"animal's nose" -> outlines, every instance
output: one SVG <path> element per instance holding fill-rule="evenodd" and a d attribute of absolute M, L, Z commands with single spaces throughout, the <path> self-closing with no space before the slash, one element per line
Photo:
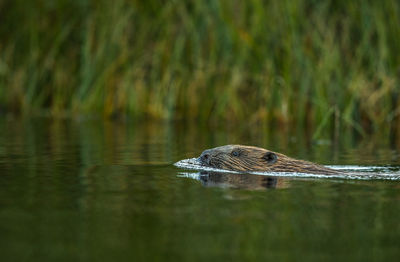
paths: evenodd
<path fill-rule="evenodd" d="M 208 164 L 210 163 L 211 155 L 207 150 L 205 151 L 200 155 L 199 160 L 204 164 Z"/>

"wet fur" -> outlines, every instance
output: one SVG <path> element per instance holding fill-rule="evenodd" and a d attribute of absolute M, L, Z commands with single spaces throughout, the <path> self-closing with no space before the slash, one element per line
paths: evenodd
<path fill-rule="evenodd" d="M 293 172 L 319 174 L 324 174 L 329 175 L 338 173 L 338 171 L 310 162 L 291 158 L 285 155 L 261 148 L 251 146 L 235 145 L 227 145 L 225 146 L 218 147 L 211 149 L 205 150 L 199 158 L 202 164 L 206 166 L 227 170 L 243 172 L 250 171 L 273 172 Z"/>

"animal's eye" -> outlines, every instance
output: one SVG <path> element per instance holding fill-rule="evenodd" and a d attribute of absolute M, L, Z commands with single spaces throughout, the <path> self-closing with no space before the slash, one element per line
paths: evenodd
<path fill-rule="evenodd" d="M 239 155 L 239 151 L 235 150 L 234 152 L 233 150 L 231 154 L 236 157 L 240 156 Z"/>

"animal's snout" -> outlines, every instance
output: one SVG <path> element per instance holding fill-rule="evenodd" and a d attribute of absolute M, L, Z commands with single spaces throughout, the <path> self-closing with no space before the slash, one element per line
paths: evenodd
<path fill-rule="evenodd" d="M 199 159 L 202 164 L 210 165 L 211 155 L 209 151 L 207 150 L 205 151 L 200 155 Z"/>

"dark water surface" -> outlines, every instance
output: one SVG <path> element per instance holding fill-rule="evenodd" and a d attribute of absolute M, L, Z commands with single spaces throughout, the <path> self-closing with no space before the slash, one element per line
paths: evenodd
<path fill-rule="evenodd" d="M 176 161 L 197 156 L 206 148 L 227 144 L 247 144 L 260 146 L 295 157 L 332 165 L 386 166 L 397 172 L 400 166 L 398 146 L 394 143 L 384 143 L 379 139 L 357 139 L 347 136 L 334 143 L 324 139 L 313 145 L 303 133 L 293 134 L 282 130 L 256 131 L 252 128 L 203 128 L 193 125 L 153 123 L 108 122 L 89 120 L 9 119 L 3 117 L 0 121 L 0 235 L 1 261 L 113 261 L 120 260 L 143 261 L 250 261 L 254 260 L 321 261 L 397 261 L 400 254 L 400 181 L 273 177 L 241 174 L 197 173 L 172 166 Z"/>

